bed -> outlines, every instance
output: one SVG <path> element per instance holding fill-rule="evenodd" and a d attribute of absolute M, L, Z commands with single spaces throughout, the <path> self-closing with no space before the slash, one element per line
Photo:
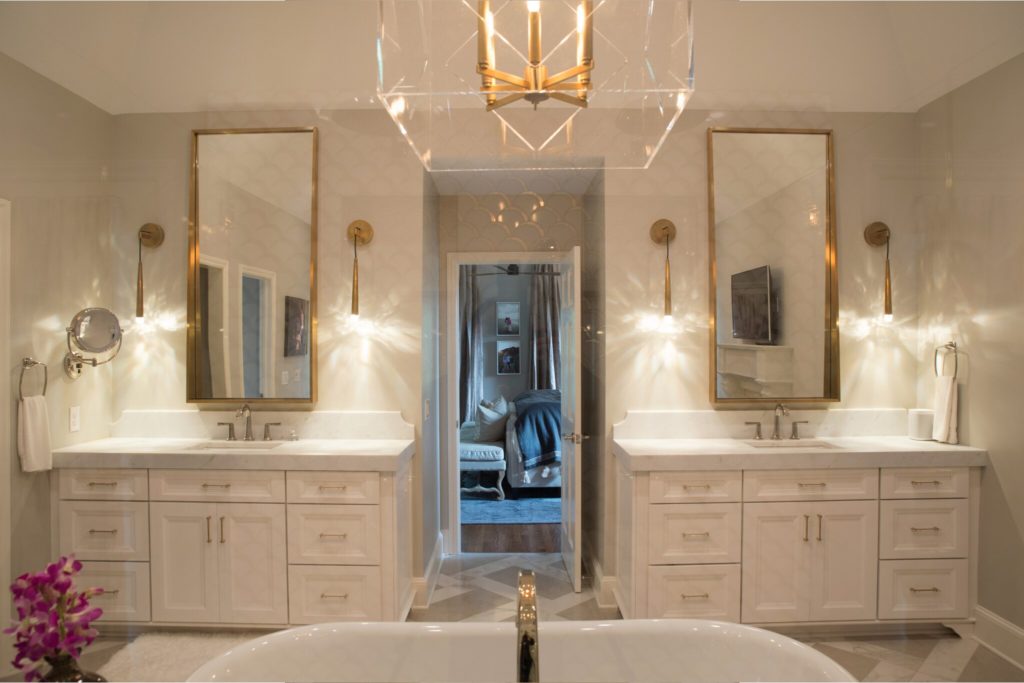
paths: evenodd
<path fill-rule="evenodd" d="M 560 391 L 552 390 L 534 390 L 524 392 L 510 402 L 508 420 L 506 424 L 506 478 L 513 488 L 547 488 L 560 487 L 561 434 L 560 425 L 561 401 Z"/>
<path fill-rule="evenodd" d="M 561 399 L 559 391 L 549 390 L 523 392 L 509 403 L 509 412 L 505 427 L 505 441 L 475 442 L 476 426 L 474 422 L 466 422 L 459 431 L 460 472 L 497 472 L 496 487 L 488 487 L 479 481 L 470 487 L 463 487 L 462 491 L 475 493 L 494 492 L 502 499 L 501 482 L 503 478 L 515 489 L 557 488 L 561 486 L 560 467 L 560 417 Z"/>

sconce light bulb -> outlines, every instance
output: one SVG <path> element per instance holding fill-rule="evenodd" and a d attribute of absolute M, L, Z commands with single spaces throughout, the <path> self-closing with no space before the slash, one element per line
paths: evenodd
<path fill-rule="evenodd" d="M 887 314 L 883 314 L 882 319 L 884 323 L 888 324 L 892 322 L 894 318 L 893 314 L 891 313 L 885 313 Z"/>
<path fill-rule="evenodd" d="M 540 0 L 527 0 L 526 5 L 529 13 L 535 13 L 540 11 Z"/>

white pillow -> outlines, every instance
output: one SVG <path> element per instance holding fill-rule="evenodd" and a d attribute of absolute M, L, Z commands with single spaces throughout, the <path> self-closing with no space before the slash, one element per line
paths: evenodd
<path fill-rule="evenodd" d="M 484 400 L 479 403 L 476 411 L 477 441 L 482 443 L 504 441 L 506 424 L 509 409 L 507 401 L 502 395 L 493 401 Z"/>

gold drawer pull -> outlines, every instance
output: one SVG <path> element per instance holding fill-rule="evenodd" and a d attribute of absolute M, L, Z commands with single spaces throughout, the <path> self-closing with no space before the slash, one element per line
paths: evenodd
<path fill-rule="evenodd" d="M 118 595 L 121 589 L 115 589 L 111 590 L 103 589 L 103 592 L 97 595 L 97 597 L 108 596 L 112 597 Z"/>
<path fill-rule="evenodd" d="M 343 491 L 347 490 L 347 485 L 321 485 L 318 487 L 320 492 L 335 491 Z"/>
<path fill-rule="evenodd" d="M 697 490 L 711 490 L 711 484 L 692 484 L 690 485 L 683 485 L 684 491 Z"/>
<path fill-rule="evenodd" d="M 338 538 L 343 539 L 347 538 L 347 533 L 320 533 L 319 536 L 320 539 L 333 538 Z"/>
<path fill-rule="evenodd" d="M 797 484 L 799 488 L 823 488 L 827 486 L 826 482 L 798 482 Z"/>
<path fill-rule="evenodd" d="M 86 485 L 89 487 L 115 487 L 119 484 L 116 482 L 95 482 L 91 481 Z"/>
<path fill-rule="evenodd" d="M 940 527 L 936 526 L 930 527 L 911 527 L 910 529 L 913 533 L 936 532 L 936 533 L 940 531 Z"/>
<path fill-rule="evenodd" d="M 710 538 L 710 532 L 705 531 L 703 532 L 682 532 L 682 538 Z"/>
<path fill-rule="evenodd" d="M 320 597 L 322 599 L 336 599 L 347 600 L 348 596 L 347 592 L 346 594 L 338 594 L 322 593 Z"/>
<path fill-rule="evenodd" d="M 940 480 L 919 481 L 913 480 L 910 482 L 912 486 L 925 486 L 927 485 L 932 486 L 937 486 L 941 484 Z"/>
<path fill-rule="evenodd" d="M 90 529 L 88 533 L 91 535 L 100 534 L 104 534 L 117 535 L 117 529 Z"/>
<path fill-rule="evenodd" d="M 910 587 L 909 590 L 913 593 L 937 593 L 941 591 L 938 587 L 920 588 Z"/>
<path fill-rule="evenodd" d="M 206 520 L 206 543 L 212 543 L 211 530 L 211 521 L 212 517 L 207 515 Z"/>
<path fill-rule="evenodd" d="M 699 594 L 690 594 L 682 593 L 680 597 L 684 600 L 695 599 L 703 599 L 705 600 L 710 598 L 709 594 L 707 592 Z"/>
<path fill-rule="evenodd" d="M 232 485 L 229 483 L 204 483 L 201 485 L 203 489 L 210 488 L 218 488 L 229 489 Z"/>

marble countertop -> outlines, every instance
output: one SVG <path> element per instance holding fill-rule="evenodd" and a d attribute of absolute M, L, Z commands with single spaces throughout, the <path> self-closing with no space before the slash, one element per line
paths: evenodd
<path fill-rule="evenodd" d="M 879 436 L 875 437 L 834 437 L 760 442 L 723 438 L 693 438 L 613 439 L 614 454 L 628 471 L 745 470 L 849 468 L 987 466 L 988 460 L 987 451 L 978 448 L 912 440 L 906 437 Z"/>
<path fill-rule="evenodd" d="M 309 439 L 277 442 L 273 448 L 263 448 L 264 442 L 219 442 L 203 439 L 157 438 L 108 438 L 57 449 L 53 452 L 53 468 L 213 469 L 371 471 L 383 472 L 397 471 L 415 452 L 415 442 L 410 439 Z"/>

